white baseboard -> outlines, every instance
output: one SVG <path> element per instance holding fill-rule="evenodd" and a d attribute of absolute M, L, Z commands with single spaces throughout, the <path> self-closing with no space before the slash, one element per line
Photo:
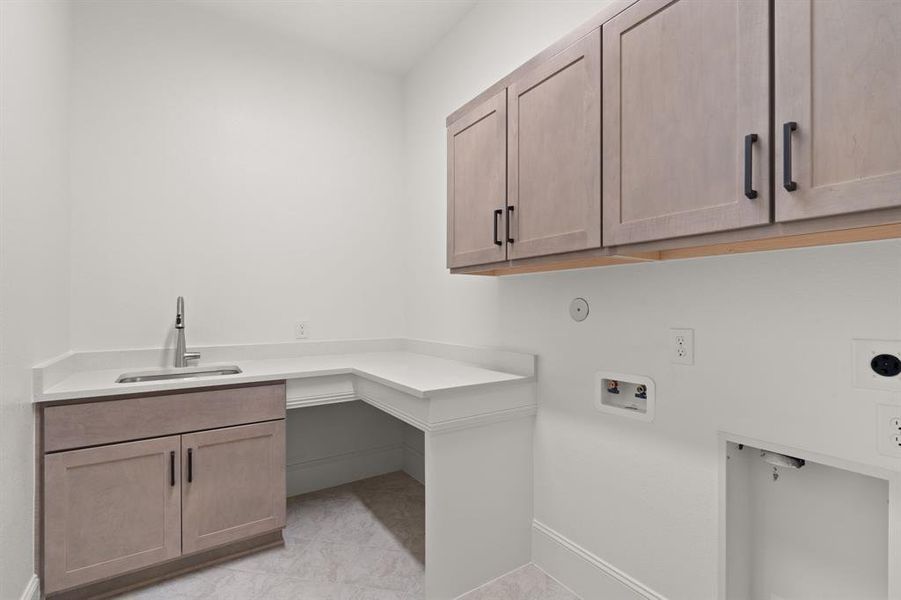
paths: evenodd
<path fill-rule="evenodd" d="M 37 575 L 32 575 L 32 576 L 22 593 L 19 600 L 39 600 L 40 596 L 40 584 Z"/>
<path fill-rule="evenodd" d="M 425 485 L 424 458 L 424 453 L 421 451 L 407 444 L 403 444 L 403 451 L 404 458 L 403 463 L 403 470 L 409 475 L 421 484 Z"/>
<path fill-rule="evenodd" d="M 393 445 L 361 450 L 343 454 L 289 463 L 286 468 L 287 493 L 289 497 L 335 486 L 354 481 L 404 469 L 404 446 L 399 443 Z"/>
<path fill-rule="evenodd" d="M 533 520 L 532 535 L 532 561 L 549 575 L 562 583 L 582 598 L 590 599 L 601 598 L 608 600 L 666 600 L 666 598 L 604 560 L 537 520 Z"/>

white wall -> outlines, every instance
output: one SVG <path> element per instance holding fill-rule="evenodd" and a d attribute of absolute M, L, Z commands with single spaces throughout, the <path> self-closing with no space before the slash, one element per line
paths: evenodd
<path fill-rule="evenodd" d="M 445 116 L 589 16 L 604 2 L 482 2 L 405 78 L 406 198 L 411 217 L 407 316 L 409 336 L 454 342 L 496 345 L 539 354 L 539 412 L 536 428 L 535 518 L 667 598 L 690 600 L 714 598 L 717 584 L 718 495 L 717 430 L 725 430 L 776 443 L 898 470 L 897 462 L 876 454 L 875 404 L 901 401 L 901 395 L 852 389 L 850 363 L 851 338 L 901 338 L 901 242 L 890 242 L 498 278 L 450 276 L 445 269 Z M 601 369 L 648 375 L 657 383 L 657 418 L 648 425 L 598 412 L 592 407 L 593 372 Z M 695 328 L 695 366 L 670 365 L 668 328 Z M 592 313 L 584 323 L 569 320 L 567 303 L 576 295 L 589 299 Z"/>
<path fill-rule="evenodd" d="M 287 486 L 288 497 L 386 473 L 402 470 L 421 481 L 424 468 L 423 433 L 394 417 L 360 400 L 351 402 L 309 407 L 288 411 L 286 424 Z"/>
<path fill-rule="evenodd" d="M 68 71 L 68 3 L 5 0 L 0 3 L 0 130 L 0 334 L 0 521 L 0 600 L 18 599 L 34 573 L 33 542 L 34 439 L 31 400 L 31 365 L 68 350 L 68 232 L 66 126 Z"/>
<path fill-rule="evenodd" d="M 409 234 L 397 217 L 401 209 L 402 104 L 399 80 L 305 47 L 292 38 L 184 2 L 78 2 L 74 9 L 72 169 L 72 347 L 77 350 L 170 345 L 176 295 L 186 296 L 188 345 L 293 340 L 293 322 L 306 318 L 311 324 L 311 337 L 323 339 L 395 336 L 403 328 L 402 271 L 398 265 Z"/>

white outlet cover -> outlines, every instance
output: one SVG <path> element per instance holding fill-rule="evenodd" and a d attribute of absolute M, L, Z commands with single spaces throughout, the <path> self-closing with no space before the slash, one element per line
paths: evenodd
<path fill-rule="evenodd" d="M 307 339 L 309 336 L 309 321 L 299 321 L 295 323 L 294 331 L 295 339 Z"/>
<path fill-rule="evenodd" d="M 899 432 L 895 424 L 897 419 L 901 418 L 901 405 L 890 405 L 882 404 L 877 407 L 877 415 L 878 420 L 876 429 L 878 438 L 878 450 L 880 454 L 893 457 L 901 457 L 901 446 L 898 442 L 901 437 L 901 432 Z"/>
<path fill-rule="evenodd" d="M 891 340 L 854 339 L 852 343 L 852 361 L 853 383 L 854 387 L 865 389 L 893 391 L 901 391 L 901 375 L 893 377 L 885 377 L 877 374 L 870 368 L 870 363 L 874 357 L 880 354 L 891 354 L 901 357 L 901 341 Z"/>
<path fill-rule="evenodd" d="M 672 364 L 679 364 L 690 365 L 694 364 L 694 334 L 693 329 L 678 329 L 674 328 L 670 330 L 670 356 Z"/>

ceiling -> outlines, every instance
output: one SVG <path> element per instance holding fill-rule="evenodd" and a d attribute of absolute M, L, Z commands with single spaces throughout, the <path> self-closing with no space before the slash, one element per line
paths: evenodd
<path fill-rule="evenodd" d="M 477 0 L 195 0 L 195 4 L 251 22 L 297 36 L 306 43 L 367 64 L 378 69 L 399 74 L 405 73 L 421 55 L 435 44 L 474 6 Z"/>

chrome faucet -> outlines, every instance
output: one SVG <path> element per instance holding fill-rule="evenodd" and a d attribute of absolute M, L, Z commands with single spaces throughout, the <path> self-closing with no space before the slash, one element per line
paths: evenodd
<path fill-rule="evenodd" d="M 190 352 L 186 351 L 185 333 L 184 334 L 185 321 L 184 300 L 182 296 L 177 297 L 177 312 L 176 316 L 175 327 L 177 334 L 174 365 L 176 368 L 187 367 L 187 360 L 195 360 L 200 358 L 200 352 Z"/>

